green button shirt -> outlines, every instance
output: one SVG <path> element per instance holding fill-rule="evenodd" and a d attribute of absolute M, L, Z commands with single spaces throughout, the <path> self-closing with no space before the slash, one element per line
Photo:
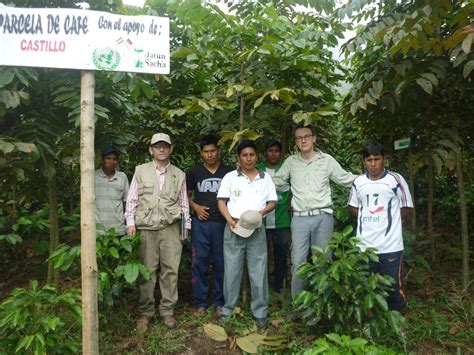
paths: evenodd
<path fill-rule="evenodd" d="M 345 171 L 333 157 L 318 150 L 311 160 L 305 160 L 300 153 L 291 156 L 286 159 L 281 167 L 273 178 L 277 190 L 281 190 L 285 185 L 289 183 L 291 187 L 292 197 L 291 204 L 292 210 L 302 212 L 317 209 L 321 209 L 325 212 L 332 213 L 332 202 L 330 184 L 330 180 L 340 185 L 350 187 L 356 175 Z"/>
<path fill-rule="evenodd" d="M 266 215 L 265 220 L 265 224 L 267 229 L 285 228 L 290 228 L 291 222 L 289 211 L 289 188 L 288 183 L 285 187 L 281 187 L 280 191 L 277 191 L 278 199 L 277 204 L 275 209 Z M 264 162 L 257 163 L 257 168 L 268 173 L 272 178 L 272 179 L 282 166 L 282 162 L 278 165 L 276 169 L 272 169 L 268 168 Z"/>

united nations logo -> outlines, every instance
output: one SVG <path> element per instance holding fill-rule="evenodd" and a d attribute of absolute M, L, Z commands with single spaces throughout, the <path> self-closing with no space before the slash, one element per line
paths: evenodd
<path fill-rule="evenodd" d="M 98 69 L 113 70 L 119 65 L 120 61 L 120 56 L 119 52 L 112 48 L 108 47 L 104 47 L 102 48 L 96 48 L 93 53 L 93 61 L 95 65 Z"/>

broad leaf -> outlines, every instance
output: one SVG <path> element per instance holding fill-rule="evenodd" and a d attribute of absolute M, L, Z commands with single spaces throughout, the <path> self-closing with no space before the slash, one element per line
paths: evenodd
<path fill-rule="evenodd" d="M 219 325 L 209 324 L 204 324 L 203 327 L 205 334 L 210 338 L 217 341 L 225 341 L 229 338 L 228 337 L 223 327 L 217 326 Z"/>

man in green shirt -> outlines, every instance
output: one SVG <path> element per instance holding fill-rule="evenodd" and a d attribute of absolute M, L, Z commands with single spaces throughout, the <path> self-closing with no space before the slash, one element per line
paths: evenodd
<path fill-rule="evenodd" d="M 288 263 L 287 259 L 290 231 L 289 196 L 289 185 L 281 187 L 281 190 L 277 192 L 278 200 L 275 210 L 267 214 L 265 221 L 267 240 L 271 241 L 273 249 L 274 269 L 274 280 L 273 287 L 276 292 L 281 293 L 284 291 L 283 284 L 288 272 Z M 270 139 L 266 142 L 265 149 L 265 162 L 261 162 L 257 165 L 258 169 L 267 172 L 273 178 L 283 164 L 282 155 L 282 144 L 278 141 L 274 139 Z"/>
<path fill-rule="evenodd" d="M 324 249 L 327 242 L 332 236 L 334 224 L 332 212 L 332 202 L 330 184 L 330 180 L 340 185 L 350 187 L 356 176 L 349 172 L 345 171 L 333 157 L 314 148 L 316 137 L 312 127 L 300 125 L 295 129 L 295 141 L 299 149 L 298 153 L 287 158 L 273 180 L 278 191 L 289 183 L 292 195 L 291 203 L 292 211 L 291 231 L 292 235 L 292 272 L 291 291 L 293 299 L 303 288 L 303 280 L 296 277 L 296 271 L 300 265 L 306 261 L 312 245 L 316 245 Z"/>

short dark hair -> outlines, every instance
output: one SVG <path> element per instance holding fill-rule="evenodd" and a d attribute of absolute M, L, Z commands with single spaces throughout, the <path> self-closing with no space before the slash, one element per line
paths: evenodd
<path fill-rule="evenodd" d="M 301 129 L 306 128 L 310 130 L 313 136 L 314 134 L 315 136 L 315 131 L 313 126 L 311 125 L 307 125 L 303 123 L 299 123 L 295 128 L 294 132 L 296 132 L 297 129 Z"/>
<path fill-rule="evenodd" d="M 278 147 L 279 150 L 282 151 L 282 143 L 275 139 L 268 139 L 265 145 L 265 152 L 271 147 L 275 146 Z"/>
<path fill-rule="evenodd" d="M 201 150 L 207 145 L 215 145 L 217 148 L 218 146 L 219 138 L 218 136 L 213 134 L 209 134 L 201 138 L 200 143 L 200 150 Z"/>
<path fill-rule="evenodd" d="M 256 142 L 246 139 L 244 140 L 242 140 L 241 143 L 238 144 L 237 149 L 237 155 L 240 155 L 241 151 L 246 148 L 253 148 L 256 154 L 258 153 L 256 144 L 254 143 Z"/>
<path fill-rule="evenodd" d="M 378 142 L 372 142 L 365 145 L 362 150 L 362 155 L 364 159 L 372 155 L 374 156 L 378 156 L 379 155 L 384 157 L 385 155 L 384 147 Z"/>

